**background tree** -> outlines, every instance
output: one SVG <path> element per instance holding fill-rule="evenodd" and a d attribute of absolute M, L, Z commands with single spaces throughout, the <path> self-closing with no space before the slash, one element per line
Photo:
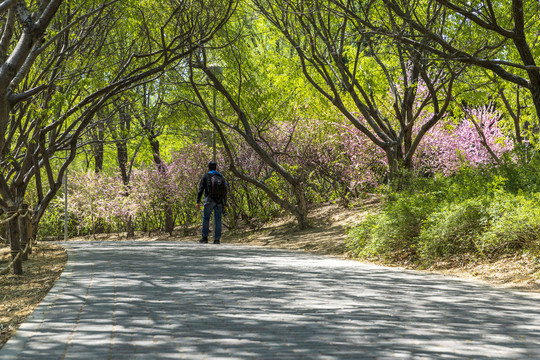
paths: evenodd
<path fill-rule="evenodd" d="M 417 36 L 383 24 L 376 28 L 379 33 L 392 37 L 401 42 L 419 47 L 430 53 L 439 60 L 461 63 L 485 69 L 501 79 L 525 89 L 529 92 L 536 111 L 536 122 L 540 116 L 540 69 L 535 60 L 538 56 L 537 36 L 540 24 L 540 3 L 536 1 L 520 0 L 492 1 L 432 0 L 420 2 L 407 1 L 382 0 L 394 16 L 399 18 L 421 36 Z M 337 0 L 343 8 L 345 2 Z"/>
<path fill-rule="evenodd" d="M 81 136 L 88 131 L 98 111 L 117 95 L 161 73 L 168 67 L 184 59 L 197 47 L 207 42 L 224 23 L 234 10 L 235 1 L 194 0 L 187 8 L 182 1 L 163 1 L 160 7 L 133 1 L 112 1 L 95 5 L 86 1 L 43 1 L 29 5 L 21 0 L 3 2 L 0 11 L 4 18 L 0 43 L 0 205 L 3 211 L 20 207 L 24 201 L 26 191 L 31 182 L 35 181 L 37 198 L 33 208 L 33 223 L 37 224 L 48 205 L 60 189 L 66 169 L 75 157 Z"/>
<path fill-rule="evenodd" d="M 277 123 L 290 121 L 295 106 L 291 104 L 294 93 L 294 86 L 284 90 L 270 85 L 275 82 L 274 73 L 265 73 L 258 70 L 269 65 L 267 56 L 258 51 L 257 41 L 262 39 L 265 35 L 255 33 L 251 24 L 253 18 L 250 11 L 236 13 L 235 21 L 231 21 L 223 31 L 220 39 L 224 45 L 215 42 L 201 49 L 199 56 L 192 56 L 190 80 L 197 98 L 193 103 L 202 108 L 219 135 L 229 165 L 229 169 L 234 176 L 264 191 L 270 199 L 295 217 L 300 228 L 308 228 L 307 214 L 308 210 L 305 179 L 301 174 L 286 166 L 280 158 L 280 151 L 287 150 L 274 147 L 270 139 Z M 268 166 L 267 171 L 261 177 L 242 168 L 239 156 L 243 145 L 248 146 L 261 161 Z M 209 97 L 203 90 L 209 85 L 219 94 L 221 113 L 216 113 Z M 280 186 L 286 185 L 291 191 L 283 191 L 283 187 L 270 185 L 274 177 L 278 177 Z M 222 74 L 216 71 L 216 64 L 221 64 Z"/>
<path fill-rule="evenodd" d="M 415 45 L 393 42 L 370 31 L 365 24 L 375 24 L 388 20 L 390 28 L 397 28 L 413 37 L 418 34 L 413 27 L 405 26 L 393 19 L 385 18 L 387 14 L 382 6 L 363 7 L 355 2 L 340 4 L 327 0 L 303 1 L 273 0 L 254 0 L 257 8 L 283 35 L 297 54 L 304 75 L 315 89 L 327 99 L 360 131 L 385 152 L 390 172 L 390 179 L 394 177 L 399 168 L 411 169 L 414 154 L 423 137 L 444 115 L 451 99 L 452 85 L 457 72 L 447 66 L 427 60 L 424 49 Z"/>
<path fill-rule="evenodd" d="M 159 136 L 163 133 L 164 127 L 160 118 L 162 116 L 161 113 L 166 107 L 163 98 L 168 92 L 164 87 L 160 87 L 161 79 L 151 84 L 145 84 L 136 92 L 140 101 L 140 111 L 133 113 L 137 118 L 142 131 L 150 146 L 152 153 L 153 162 L 159 171 L 163 174 L 166 172 L 161 155 Z M 164 230 L 172 235 L 175 223 L 171 204 L 164 209 L 165 225 Z"/>

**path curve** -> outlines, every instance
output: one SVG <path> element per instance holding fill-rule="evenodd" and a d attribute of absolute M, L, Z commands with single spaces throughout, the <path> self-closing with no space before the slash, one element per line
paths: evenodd
<path fill-rule="evenodd" d="M 68 248 L 69 262 L 61 277 L 41 304 L 0 351 L 1 359 L 339 359 L 540 359 L 540 298 L 535 294 L 519 293 L 452 278 L 409 271 L 404 271 L 306 253 L 252 247 L 174 242 L 125 242 L 72 242 L 64 244 Z"/>

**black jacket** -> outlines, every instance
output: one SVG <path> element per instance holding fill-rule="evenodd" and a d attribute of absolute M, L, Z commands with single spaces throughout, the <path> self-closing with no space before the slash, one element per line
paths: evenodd
<path fill-rule="evenodd" d="M 200 181 L 199 188 L 197 196 L 197 203 L 200 203 L 203 195 L 203 193 L 205 198 L 209 196 L 210 190 L 208 185 L 211 183 L 211 177 L 215 174 L 223 175 L 218 172 L 214 170 L 211 170 L 211 171 L 207 173 L 202 177 Z M 225 196 L 220 202 L 224 205 L 226 204 L 227 196 Z"/>

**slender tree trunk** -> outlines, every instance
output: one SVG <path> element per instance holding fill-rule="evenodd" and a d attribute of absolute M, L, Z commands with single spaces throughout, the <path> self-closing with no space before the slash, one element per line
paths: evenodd
<path fill-rule="evenodd" d="M 93 147 L 94 152 L 95 166 L 95 173 L 99 173 L 103 170 L 104 154 L 104 145 L 103 143 L 105 131 L 105 126 L 101 121 L 97 127 L 97 136 L 94 136 L 95 143 Z"/>
<path fill-rule="evenodd" d="M 132 238 L 136 235 L 135 234 L 132 217 L 130 216 L 129 216 L 126 222 L 126 237 L 128 238 Z"/>
<path fill-rule="evenodd" d="M 164 210 L 165 214 L 165 231 L 171 236 L 174 229 L 174 219 L 172 206 L 170 204 L 166 205 L 166 206 Z"/>
<path fill-rule="evenodd" d="M 154 162 L 158 168 L 159 173 L 163 173 L 165 170 L 161 159 L 160 150 L 160 143 L 156 135 L 153 133 L 148 135 L 148 140 L 151 146 L 153 152 L 153 156 Z M 165 219 L 164 230 L 172 236 L 172 231 L 173 233 L 175 223 L 174 219 L 173 208 L 170 204 L 167 204 L 164 209 L 164 215 Z"/>
<path fill-rule="evenodd" d="M 153 154 L 153 159 L 155 164 L 160 168 L 162 163 L 161 159 L 160 150 L 160 144 L 158 139 L 157 141 L 157 136 L 153 135 L 152 135 L 148 137 L 149 142 L 151 146 Z"/>
<path fill-rule="evenodd" d="M 122 139 L 116 141 L 118 163 L 121 174 L 121 177 L 124 184 L 124 185 L 128 185 L 129 183 L 128 173 L 127 168 L 128 159 L 127 146 L 126 141 Z"/>
<path fill-rule="evenodd" d="M 130 120 L 131 122 L 130 114 L 126 113 L 123 107 L 119 105 L 119 128 L 116 132 L 115 138 L 116 142 L 118 163 L 123 183 L 125 185 L 126 189 L 124 196 L 129 196 L 129 183 L 130 181 L 128 171 L 128 157 L 127 142 L 126 138 L 130 128 Z M 133 223 L 131 215 L 126 220 L 126 238 L 132 238 L 135 236 Z"/>

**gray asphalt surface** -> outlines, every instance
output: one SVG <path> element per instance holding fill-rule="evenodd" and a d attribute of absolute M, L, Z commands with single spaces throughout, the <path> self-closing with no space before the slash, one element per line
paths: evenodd
<path fill-rule="evenodd" d="M 42 303 L 0 352 L 1 359 L 288 359 L 540 359 L 540 296 L 519 293 L 446 277 L 382 267 L 304 253 L 241 246 L 186 243 L 125 241 L 121 242 L 75 242 L 64 244 L 69 250 L 69 262 L 62 276 Z"/>

